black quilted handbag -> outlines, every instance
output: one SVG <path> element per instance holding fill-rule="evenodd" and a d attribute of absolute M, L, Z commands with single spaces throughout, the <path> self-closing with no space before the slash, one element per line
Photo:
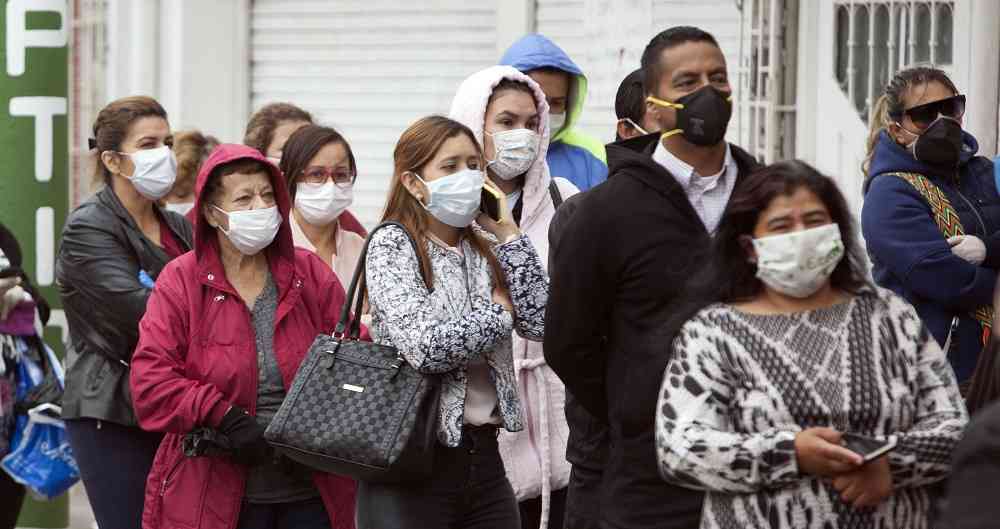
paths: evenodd
<path fill-rule="evenodd" d="M 277 451 L 298 462 L 320 471 L 349 476 L 367 482 L 390 483 L 418 481 L 428 478 L 432 470 L 438 411 L 439 381 L 437 376 L 421 374 L 412 368 L 394 347 L 359 340 L 360 318 L 366 289 L 364 268 L 369 245 L 374 234 L 388 225 L 403 226 L 393 222 L 386 222 L 375 228 L 369 235 L 352 280 L 333 336 L 321 335 L 317 337 L 300 367 L 282 405 L 266 430 L 265 438 Z M 357 299 L 352 319 L 349 304 L 356 295 Z"/>

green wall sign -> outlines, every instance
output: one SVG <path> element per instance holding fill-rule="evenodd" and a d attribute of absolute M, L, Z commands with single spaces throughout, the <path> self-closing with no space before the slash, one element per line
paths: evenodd
<path fill-rule="evenodd" d="M 70 18 L 68 0 L 7 0 L 0 12 L 0 77 L 0 221 L 10 229 L 19 240 L 24 257 L 23 267 L 54 309 L 49 327 L 45 330 L 45 341 L 61 355 L 68 332 L 54 279 L 55 252 L 69 204 L 68 158 L 68 82 Z M 66 527 L 69 522 L 66 496 L 46 505 L 27 499 L 18 524 L 23 527 Z"/>
<path fill-rule="evenodd" d="M 41 289 L 47 301 L 56 309 L 61 306 L 54 280 L 55 253 L 58 246 L 58 238 L 66 218 L 69 202 L 68 159 L 68 47 L 71 24 L 68 0 L 8 0 L 0 14 L 0 41 L 4 49 L 0 56 L 2 81 L 0 85 L 0 221 L 17 236 L 24 254 L 24 269 Z M 63 338 L 68 336 L 63 311 L 55 309 L 44 338 L 48 344 L 61 353 Z"/>

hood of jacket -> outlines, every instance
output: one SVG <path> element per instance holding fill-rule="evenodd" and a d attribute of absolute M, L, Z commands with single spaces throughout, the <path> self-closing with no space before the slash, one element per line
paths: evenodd
<path fill-rule="evenodd" d="M 527 72 L 541 68 L 548 67 L 555 68 L 570 74 L 572 80 L 567 105 L 567 117 L 564 126 L 559 131 L 553 131 L 552 142 L 561 141 L 576 124 L 582 112 L 588 88 L 588 82 L 582 71 L 561 48 L 545 36 L 538 34 L 530 34 L 523 37 L 509 47 L 500 60 L 499 64 L 510 66 L 522 72 Z"/>
<path fill-rule="evenodd" d="M 633 157 L 636 155 L 643 155 L 648 153 L 650 158 L 661 136 L 660 132 L 655 132 L 645 135 L 621 140 L 607 144 L 605 147 L 607 154 L 607 162 L 609 170 L 609 177 L 613 175 L 614 171 L 626 164 L 637 163 L 645 163 Z"/>
<path fill-rule="evenodd" d="M 484 145 L 485 117 L 487 106 L 494 89 L 502 80 L 507 79 L 527 84 L 534 93 L 539 117 L 539 149 L 535 160 L 524 176 L 525 180 L 521 199 L 523 204 L 521 226 L 528 226 L 539 214 L 549 198 L 548 189 L 551 178 L 546 158 L 549 146 L 548 106 L 544 94 L 538 84 L 525 74 L 512 67 L 506 66 L 493 66 L 472 75 L 463 81 L 457 91 L 452 103 L 449 117 L 469 127 L 473 132 L 480 145 Z"/>
<path fill-rule="evenodd" d="M 660 139 L 660 133 L 653 133 L 608 144 L 606 148 L 609 172 L 609 178 L 627 172 L 635 175 L 647 185 L 665 194 L 680 192 L 683 195 L 683 189 L 673 176 L 662 166 L 654 160 L 652 156 Z"/>
<path fill-rule="evenodd" d="M 895 172 L 905 172 L 918 173 L 930 177 L 944 178 L 949 175 L 916 159 L 907 148 L 899 145 L 884 129 L 879 135 L 872 158 L 869 172 L 869 176 L 866 180 L 864 188 L 866 193 L 873 177 L 884 173 Z M 975 156 L 979 148 L 978 141 L 970 134 L 963 130 L 963 147 L 960 156 L 960 170 L 966 166 Z"/>
<path fill-rule="evenodd" d="M 258 161 L 268 168 L 276 202 L 282 221 L 275 239 L 265 250 L 274 280 L 280 292 L 285 293 L 295 271 L 295 252 L 289 220 L 291 202 L 287 187 L 279 169 L 257 150 L 243 145 L 231 144 L 222 144 L 215 148 L 202 166 L 197 177 L 195 205 L 196 216 L 194 230 L 194 250 L 202 269 L 206 272 L 211 272 L 220 278 L 224 278 L 218 239 L 218 230 L 210 225 L 203 214 L 203 205 L 207 203 L 208 198 L 203 194 L 210 175 L 219 166 L 242 159 L 250 159 Z"/>

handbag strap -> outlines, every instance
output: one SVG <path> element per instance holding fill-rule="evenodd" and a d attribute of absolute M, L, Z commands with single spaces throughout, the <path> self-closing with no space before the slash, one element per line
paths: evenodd
<path fill-rule="evenodd" d="M 370 244 L 375 234 L 382 229 L 389 226 L 396 226 L 404 232 L 418 257 L 418 266 L 420 270 L 421 277 L 426 280 L 427 274 L 419 257 L 417 243 L 405 226 L 398 222 L 392 221 L 386 221 L 377 226 L 369 233 L 362 251 L 358 259 L 355 269 L 333 336 L 338 339 L 344 337 L 346 330 L 348 339 L 358 340 L 360 337 L 361 315 L 367 290 L 366 273 L 366 260 Z M 351 301 L 355 299 L 353 317 L 351 313 Z M 432 286 L 429 290 L 433 291 Z"/>

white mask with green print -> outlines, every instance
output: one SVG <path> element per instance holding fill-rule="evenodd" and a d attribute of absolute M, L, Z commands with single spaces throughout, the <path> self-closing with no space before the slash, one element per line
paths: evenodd
<path fill-rule="evenodd" d="M 757 270 L 756 277 L 772 289 L 789 296 L 802 299 L 812 296 L 827 282 L 830 276 L 843 257 L 845 252 L 838 224 L 829 224 L 806 230 L 754 239 L 753 246 L 757 255 Z"/>

